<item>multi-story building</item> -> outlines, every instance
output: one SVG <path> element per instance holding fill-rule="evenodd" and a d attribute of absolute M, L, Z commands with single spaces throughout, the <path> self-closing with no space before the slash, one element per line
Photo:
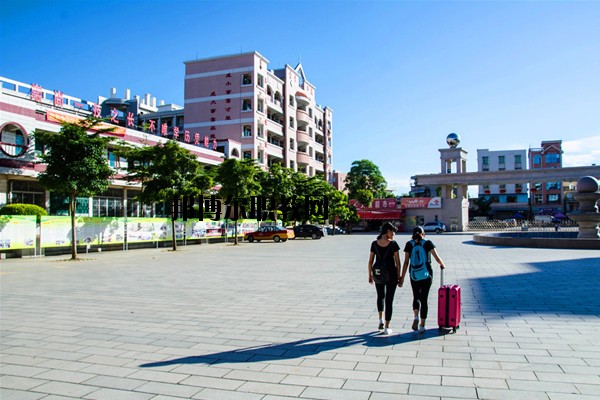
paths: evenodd
<path fill-rule="evenodd" d="M 332 182 L 332 109 L 316 104 L 316 88 L 307 80 L 302 64 L 293 68 L 287 65 L 280 69 L 270 69 L 268 60 L 256 51 L 242 54 L 196 60 L 185 62 L 184 129 L 189 132 L 199 133 L 201 137 L 208 136 L 217 142 L 239 145 L 242 158 L 254 158 L 259 165 L 266 169 L 273 164 L 277 163 L 310 176 L 321 176 L 328 181 Z"/>
<path fill-rule="evenodd" d="M 563 182 L 559 181 L 547 181 L 545 182 L 531 182 L 530 185 L 532 211 L 537 214 L 552 214 L 562 211 L 564 207 L 563 202 Z M 540 148 L 529 148 L 529 169 L 543 169 L 562 168 L 562 140 L 551 140 L 549 141 L 542 141 Z"/>
<path fill-rule="evenodd" d="M 174 139 L 197 156 L 199 162 L 206 165 L 218 165 L 224 157 L 253 158 L 266 169 L 276 162 L 310 176 L 321 176 L 332 184 L 332 109 L 317 105 L 315 98 L 315 86 L 307 81 L 301 64 L 294 68 L 287 65 L 279 70 L 268 70 L 268 61 L 257 52 L 186 62 L 185 91 L 185 107 L 159 102 L 149 94 L 132 97 L 129 88 L 121 98 L 113 87 L 108 97 L 98 96 L 97 103 L 64 94 L 59 90 L 49 90 L 36 84 L 28 84 L 0 77 L 0 205 L 17 202 L 38 204 L 54 215 L 66 214 L 62 199 L 41 187 L 36 178 L 42 166 L 36 163 L 38 153 L 43 150 L 35 142 L 32 133 L 37 130 L 59 132 L 62 122 L 79 120 L 92 116 L 106 119 L 105 125 L 114 129 L 112 134 L 129 143 L 151 145 Z M 77 215 L 102 216 L 154 216 L 165 211 L 142 205 L 133 200 L 140 188 L 127 183 L 123 178 L 127 164 L 108 149 L 107 162 L 118 172 L 106 194 L 78 201 Z"/>
<path fill-rule="evenodd" d="M 494 218 L 509 218 L 515 213 L 527 210 L 527 184 L 522 182 L 507 184 L 489 184 L 479 185 L 479 196 L 491 199 L 491 207 L 494 213 Z M 477 149 L 478 165 L 478 172 L 519 170 L 526 169 L 526 150 L 503 150 L 491 151 L 487 149 Z"/>

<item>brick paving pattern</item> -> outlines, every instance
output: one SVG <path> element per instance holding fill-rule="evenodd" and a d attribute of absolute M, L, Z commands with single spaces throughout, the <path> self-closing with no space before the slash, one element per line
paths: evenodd
<path fill-rule="evenodd" d="M 363 400 L 408 399 L 599 399 L 600 389 L 600 255 L 594 250 L 503 248 L 476 245 L 466 234 L 430 235 L 448 267 L 446 281 L 462 285 L 463 312 L 460 330 L 456 334 L 440 335 L 437 330 L 437 290 L 432 290 L 427 331 L 421 335 L 412 332 L 411 286 L 397 290 L 391 336 L 378 335 L 374 288 L 367 283 L 366 266 L 369 246 L 375 235 L 359 234 L 275 243 L 271 242 L 189 246 L 173 252 L 161 248 L 82 255 L 85 261 L 66 261 L 67 256 L 0 260 L 1 318 L 0 400 L 57 399 L 163 400 L 186 399 L 277 400 L 290 399 Z M 397 235 L 401 248 L 409 236 Z M 440 283 L 436 269 L 433 289 Z"/>

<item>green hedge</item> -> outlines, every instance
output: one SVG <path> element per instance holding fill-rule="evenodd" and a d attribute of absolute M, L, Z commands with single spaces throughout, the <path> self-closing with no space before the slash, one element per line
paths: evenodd
<path fill-rule="evenodd" d="M 45 209 L 39 206 L 32 204 L 20 204 L 16 203 L 14 204 L 8 204 L 0 208 L 0 215 L 35 215 L 38 217 L 48 215 Z"/>

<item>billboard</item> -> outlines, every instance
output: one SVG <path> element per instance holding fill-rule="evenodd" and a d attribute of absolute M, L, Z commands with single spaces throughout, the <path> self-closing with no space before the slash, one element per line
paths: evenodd
<path fill-rule="evenodd" d="M 415 208 L 426 208 L 430 209 L 437 208 L 441 208 L 442 200 L 441 202 L 441 197 L 422 197 L 418 198 L 401 198 L 401 208 L 405 209 L 410 208 L 414 209 Z"/>

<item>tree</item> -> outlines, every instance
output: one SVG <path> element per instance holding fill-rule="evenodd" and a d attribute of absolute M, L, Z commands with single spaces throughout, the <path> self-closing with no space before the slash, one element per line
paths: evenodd
<path fill-rule="evenodd" d="M 355 212 L 355 208 L 353 211 L 349 206 L 348 197 L 345 193 L 334 189 L 329 200 L 329 214 L 331 219 L 333 223 L 333 234 L 335 234 L 336 219 L 340 221 L 348 222 L 352 217 Z"/>
<path fill-rule="evenodd" d="M 261 187 L 261 194 L 267 201 L 267 206 L 273 206 L 277 208 L 281 199 L 283 198 L 287 199 L 293 197 L 293 180 L 292 178 L 294 171 L 288 168 L 283 167 L 280 163 L 275 163 L 270 168 L 268 172 L 260 171 L 257 176 Z M 273 210 L 266 210 L 272 212 L 274 217 L 275 221 L 278 219 L 277 212 L 274 208 Z M 271 198 L 275 200 L 275 204 L 272 204 Z"/>
<path fill-rule="evenodd" d="M 387 195 L 386 188 L 387 184 L 380 171 L 377 165 L 370 161 L 365 159 L 352 162 L 352 167 L 345 180 L 349 198 L 355 199 L 360 203 L 367 206 L 371 203 L 374 198 L 385 198 Z"/>
<path fill-rule="evenodd" d="M 169 140 L 164 143 L 155 146 L 133 147 L 122 147 L 117 153 L 128 160 L 128 172 L 126 178 L 129 181 L 141 182 L 142 189 L 137 199 L 145 203 L 149 203 L 161 201 L 171 201 L 177 196 L 198 196 L 207 192 L 212 185 L 212 178 L 204 170 L 194 154 L 179 145 L 177 141 Z M 174 252 L 177 248 L 174 211 L 172 206 L 172 248 Z"/>
<path fill-rule="evenodd" d="M 46 188 L 51 191 L 68 197 L 68 208 L 71 219 L 71 259 L 77 259 L 76 222 L 75 214 L 76 210 L 76 199 L 80 196 L 93 196 L 108 190 L 109 180 L 113 175 L 113 171 L 109 166 L 106 158 L 108 144 L 113 138 L 100 135 L 111 130 L 104 129 L 89 133 L 97 124 L 100 120 L 91 118 L 77 123 L 64 123 L 58 133 L 54 133 L 35 130 L 34 136 L 37 143 L 49 149 L 45 154 L 40 155 L 41 163 L 46 164 L 46 170 L 38 176 L 40 183 Z"/>
<path fill-rule="evenodd" d="M 259 194 L 261 187 L 257 179 L 261 172 L 253 159 L 245 159 L 241 161 L 234 158 L 225 159 L 219 166 L 216 175 L 216 181 L 222 185 L 218 193 L 222 199 L 231 199 L 236 202 L 241 206 L 248 206 L 247 200 L 252 196 L 256 196 Z M 234 244 L 238 245 L 237 226 L 237 220 L 234 229 Z"/>

